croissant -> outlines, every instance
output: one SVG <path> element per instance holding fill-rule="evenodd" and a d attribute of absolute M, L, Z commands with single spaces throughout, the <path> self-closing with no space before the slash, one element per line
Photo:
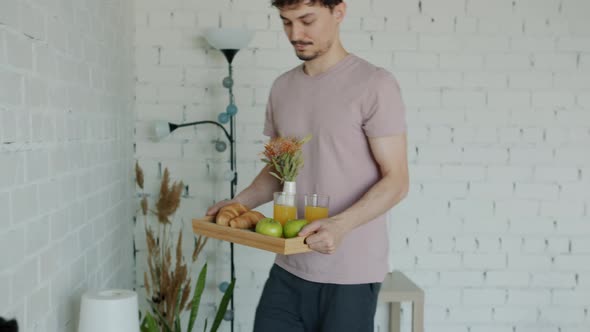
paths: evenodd
<path fill-rule="evenodd" d="M 230 226 L 233 228 L 247 229 L 254 228 L 259 221 L 265 218 L 265 216 L 259 212 L 255 211 L 249 211 L 235 218 L 230 221 Z"/>
<path fill-rule="evenodd" d="M 229 222 L 234 218 L 248 211 L 247 207 L 241 204 L 236 202 L 237 203 L 232 203 L 221 208 L 216 217 L 216 223 L 225 226 L 229 226 Z"/>

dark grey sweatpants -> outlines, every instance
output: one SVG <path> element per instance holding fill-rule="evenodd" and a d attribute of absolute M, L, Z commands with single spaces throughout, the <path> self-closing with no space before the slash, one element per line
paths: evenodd
<path fill-rule="evenodd" d="M 276 265 L 273 265 L 257 308 L 254 326 L 254 332 L 373 332 L 377 299 L 381 283 L 375 283 L 352 285 L 325 284 L 307 281 L 295 276 Z"/>

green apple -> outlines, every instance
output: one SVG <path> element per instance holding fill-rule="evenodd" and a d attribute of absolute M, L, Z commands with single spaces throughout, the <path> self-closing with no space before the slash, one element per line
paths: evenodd
<path fill-rule="evenodd" d="M 283 236 L 283 227 L 280 222 L 277 221 L 272 218 L 264 218 L 257 223 L 255 230 L 258 233 L 279 238 Z"/>
<path fill-rule="evenodd" d="M 304 219 L 293 219 L 295 220 L 290 220 L 285 223 L 283 231 L 284 233 L 285 238 L 291 238 L 296 237 L 303 227 L 308 224 L 308 221 Z"/>

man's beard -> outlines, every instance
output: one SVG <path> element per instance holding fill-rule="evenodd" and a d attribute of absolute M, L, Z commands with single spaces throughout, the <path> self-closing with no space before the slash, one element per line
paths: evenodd
<path fill-rule="evenodd" d="M 322 54 L 318 51 L 313 54 L 309 55 L 300 54 L 296 52 L 296 55 L 300 60 L 305 61 L 309 61 L 313 60 Z"/>
<path fill-rule="evenodd" d="M 314 52 L 310 55 L 305 55 L 296 51 L 296 55 L 300 60 L 305 61 L 309 61 L 313 60 L 327 52 L 330 48 L 332 44 L 333 43 L 329 43 L 325 49 L 320 49 Z M 295 42 L 291 43 L 295 46 L 299 43 Z M 306 42 L 306 45 L 314 45 L 312 44 L 307 44 Z"/>

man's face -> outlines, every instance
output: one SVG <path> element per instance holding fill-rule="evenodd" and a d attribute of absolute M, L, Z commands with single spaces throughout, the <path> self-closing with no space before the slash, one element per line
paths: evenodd
<path fill-rule="evenodd" d="M 342 3 L 332 9 L 322 6 L 319 4 L 309 5 L 309 1 L 305 1 L 295 6 L 282 8 L 278 11 L 283 22 L 285 32 L 290 41 L 294 46 L 295 51 L 298 58 L 304 61 L 310 61 L 326 53 L 331 47 L 336 40 L 338 33 L 338 27 L 344 15 L 345 4 Z"/>

